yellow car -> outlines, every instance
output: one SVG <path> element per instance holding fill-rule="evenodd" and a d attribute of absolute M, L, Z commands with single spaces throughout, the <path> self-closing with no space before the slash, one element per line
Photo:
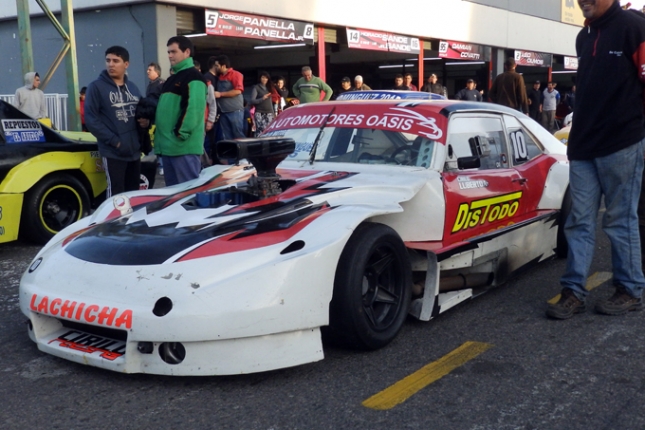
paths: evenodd
<path fill-rule="evenodd" d="M 90 133 L 64 132 L 68 137 L 45 126 L 4 101 L 0 102 L 0 243 L 8 242 L 23 238 L 43 245 L 59 231 L 89 214 L 90 210 L 104 200 L 107 184 L 96 142 Z M 141 163 L 148 184 L 153 184 L 156 171 L 156 162 Z"/>

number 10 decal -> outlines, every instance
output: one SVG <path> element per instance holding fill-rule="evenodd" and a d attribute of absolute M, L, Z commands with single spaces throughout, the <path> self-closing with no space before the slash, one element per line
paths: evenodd
<path fill-rule="evenodd" d="M 528 159 L 528 152 L 524 135 L 522 131 L 518 129 L 518 131 L 510 133 L 510 137 L 513 147 L 514 158 L 516 162 L 525 161 Z"/>

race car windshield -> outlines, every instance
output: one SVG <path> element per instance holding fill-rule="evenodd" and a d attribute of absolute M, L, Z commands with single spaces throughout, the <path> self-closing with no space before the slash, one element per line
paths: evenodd
<path fill-rule="evenodd" d="M 328 127 L 323 130 L 316 152 L 315 161 L 340 162 L 366 164 L 381 164 L 430 167 L 434 146 L 434 141 L 418 135 L 396 131 L 361 128 L 340 128 Z M 321 130 L 318 128 L 295 128 L 297 129 L 279 130 L 267 132 L 262 136 L 279 136 L 293 138 L 296 143 L 296 150 L 286 159 L 298 161 L 308 161 L 316 137 Z"/>

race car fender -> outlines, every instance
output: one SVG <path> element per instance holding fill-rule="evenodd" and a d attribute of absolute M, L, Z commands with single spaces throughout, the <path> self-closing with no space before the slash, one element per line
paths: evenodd
<path fill-rule="evenodd" d="M 0 243 L 16 240 L 17 241 L 23 200 L 24 194 L 0 194 Z"/>
<path fill-rule="evenodd" d="M 105 178 L 98 153 L 93 153 L 89 157 L 87 152 L 49 152 L 31 158 L 12 168 L 0 185 L 0 193 L 25 193 L 39 181 L 48 174 L 68 170 L 81 170 L 91 187 L 92 196 L 95 197 L 105 190 Z"/>

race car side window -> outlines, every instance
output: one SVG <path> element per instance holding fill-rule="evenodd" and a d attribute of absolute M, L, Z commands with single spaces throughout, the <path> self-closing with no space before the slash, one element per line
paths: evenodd
<path fill-rule="evenodd" d="M 507 127 L 508 138 L 514 166 L 515 165 L 520 165 L 536 157 L 542 153 L 542 149 L 538 145 L 532 135 L 521 125 L 517 119 L 508 115 L 504 115 L 504 121 Z"/>
<path fill-rule="evenodd" d="M 480 169 L 496 169 L 508 167 L 507 150 L 504 137 L 504 128 L 501 119 L 495 115 L 486 115 L 479 114 L 475 115 L 465 115 L 452 118 L 448 128 L 448 136 L 449 154 L 446 165 L 446 170 L 452 170 L 457 168 L 456 159 L 463 157 L 470 157 L 478 155 L 473 152 L 473 140 L 478 137 L 486 141 L 490 149 L 490 153 L 480 156 Z"/>

